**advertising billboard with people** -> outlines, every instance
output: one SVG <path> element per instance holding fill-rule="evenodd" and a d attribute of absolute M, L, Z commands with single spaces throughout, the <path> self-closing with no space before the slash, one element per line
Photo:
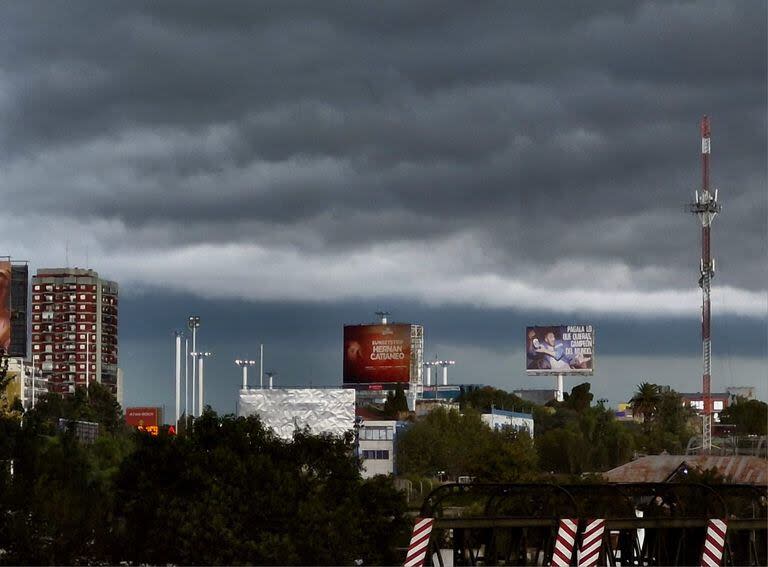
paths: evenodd
<path fill-rule="evenodd" d="M 376 324 L 374 325 L 346 325 L 344 329 L 343 380 L 345 385 L 356 385 L 408 383 L 411 377 L 411 324 Z"/>
<path fill-rule="evenodd" d="M 549 326 L 532 326 L 526 327 L 526 370 L 528 374 L 569 374 L 592 375 L 594 368 L 595 340 L 594 329 L 592 325 L 551 325 Z"/>

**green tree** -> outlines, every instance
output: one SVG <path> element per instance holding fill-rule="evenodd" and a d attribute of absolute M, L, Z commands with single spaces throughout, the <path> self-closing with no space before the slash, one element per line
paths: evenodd
<path fill-rule="evenodd" d="M 185 437 L 137 435 L 138 448 L 124 462 L 117 481 L 118 550 L 109 560 L 139 563 L 258 564 L 350 564 L 361 557 L 367 565 L 373 562 L 393 564 L 400 560 L 396 547 L 406 544 L 409 527 L 404 498 L 387 479 L 361 480 L 350 436 L 341 439 L 298 431 L 290 442 L 277 438 L 256 418 L 219 417 L 209 411 L 196 420 Z"/>
<path fill-rule="evenodd" d="M 448 476 L 454 478 L 460 475 L 469 475 L 485 481 L 512 482 L 536 472 L 537 459 L 533 444 L 528 434 L 502 430 L 494 431 L 484 423 L 477 411 L 468 408 L 463 414 L 454 409 L 437 408 L 412 426 L 399 437 L 397 458 L 400 474 L 424 476 L 433 476 L 439 471 L 445 471 Z"/>
<path fill-rule="evenodd" d="M 402 384 L 398 383 L 395 388 L 394 392 L 388 392 L 384 405 L 383 412 L 383 416 L 393 419 L 397 419 L 398 415 L 403 412 L 408 412 L 408 408 L 407 399 Z"/>
<path fill-rule="evenodd" d="M 577 412 L 582 412 L 588 409 L 591 405 L 594 396 L 590 391 L 591 387 L 590 383 L 586 382 L 573 387 L 569 395 L 567 392 L 564 396 L 564 402 L 565 406 Z"/>
<path fill-rule="evenodd" d="M 660 390 L 658 385 L 646 382 L 637 385 L 637 389 L 630 401 L 630 405 L 634 414 L 642 415 L 645 429 L 649 431 L 651 421 L 657 412 L 660 401 Z"/>
<path fill-rule="evenodd" d="M 484 413 L 490 412 L 492 408 L 526 412 L 530 413 L 533 409 L 535 404 L 526 401 L 512 393 L 499 389 L 488 386 L 484 387 L 471 389 L 467 391 L 462 391 L 458 401 L 462 409 L 470 407 Z"/>
<path fill-rule="evenodd" d="M 736 431 L 738 435 L 764 435 L 768 434 L 768 404 L 758 400 L 747 400 L 743 398 L 737 398 L 736 402 L 724 409 L 720 414 L 721 423 L 732 424 L 736 426 Z"/>

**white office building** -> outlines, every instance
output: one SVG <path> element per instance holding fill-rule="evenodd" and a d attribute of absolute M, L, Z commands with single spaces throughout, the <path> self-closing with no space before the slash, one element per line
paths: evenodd
<path fill-rule="evenodd" d="M 395 474 L 395 442 L 397 431 L 397 421 L 391 420 L 365 420 L 358 429 L 359 455 L 362 462 L 362 478 L 368 478 L 381 474 L 386 475 Z"/>
<path fill-rule="evenodd" d="M 534 422 L 532 414 L 509 411 L 492 408 L 491 413 L 481 415 L 482 419 L 487 425 L 493 429 L 503 429 L 507 428 L 519 431 L 523 430 L 527 430 L 532 439 L 534 435 Z"/>

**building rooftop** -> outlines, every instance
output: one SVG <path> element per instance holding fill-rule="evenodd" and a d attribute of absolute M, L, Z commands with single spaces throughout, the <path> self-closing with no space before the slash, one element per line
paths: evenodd
<path fill-rule="evenodd" d="M 768 485 L 768 461 L 759 457 L 743 455 L 730 456 L 684 455 L 653 455 L 643 457 L 603 473 L 603 477 L 610 482 L 624 483 L 647 482 L 665 482 L 684 464 L 701 471 L 714 468 L 731 483 L 740 484 Z"/>

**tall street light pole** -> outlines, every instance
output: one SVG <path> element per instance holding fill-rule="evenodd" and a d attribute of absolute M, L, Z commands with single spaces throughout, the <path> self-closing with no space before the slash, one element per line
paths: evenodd
<path fill-rule="evenodd" d="M 181 340 L 184 332 L 179 331 L 175 331 L 175 412 L 175 421 L 176 429 L 178 430 L 180 418 L 181 404 Z"/>
<path fill-rule="evenodd" d="M 188 326 L 192 332 L 192 352 L 189 354 L 193 356 L 197 352 L 196 343 L 196 330 L 200 327 L 201 321 L 199 316 L 193 315 L 188 317 Z M 194 414 L 195 402 L 196 369 L 196 366 L 193 362 L 192 371 L 192 398 L 191 402 L 193 415 Z"/>
<path fill-rule="evenodd" d="M 198 417 L 203 414 L 204 400 L 204 359 L 211 356 L 214 353 L 208 352 L 195 352 L 197 351 L 191 353 L 193 357 L 197 359 L 198 373 L 197 378 L 199 382 L 198 385 L 198 410 L 197 415 Z"/>

